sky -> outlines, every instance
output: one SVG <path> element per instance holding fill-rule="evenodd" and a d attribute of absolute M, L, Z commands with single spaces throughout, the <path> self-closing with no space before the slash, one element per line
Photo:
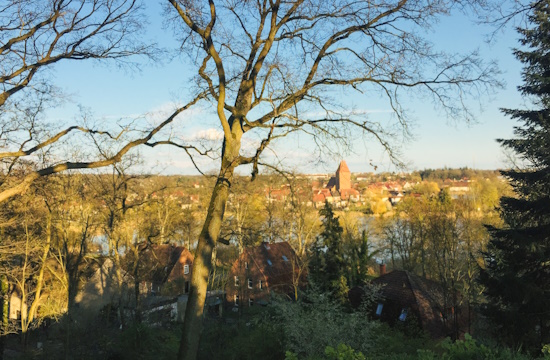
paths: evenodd
<path fill-rule="evenodd" d="M 512 48 L 517 46 L 518 35 L 511 26 L 498 33 L 490 44 L 486 41 L 493 28 L 475 24 L 461 14 L 443 18 L 426 36 L 439 48 L 449 52 L 462 53 L 477 49 L 483 58 L 497 60 L 502 73 L 500 78 L 505 84 L 504 89 L 497 89 L 494 95 L 471 103 L 475 114 L 475 121 L 471 123 L 449 121 L 427 101 L 405 100 L 407 110 L 414 120 L 411 140 L 400 144 L 402 157 L 409 171 L 428 168 L 463 167 L 482 169 L 507 168 L 506 158 L 495 138 L 511 138 L 515 123 L 498 110 L 503 107 L 513 108 L 524 106 L 524 101 L 516 89 L 521 83 L 521 65 L 512 54 Z M 130 117 L 145 113 L 155 114 L 151 121 L 157 121 L 172 108 L 174 102 L 179 103 L 189 99 L 188 87 L 192 69 L 182 57 L 166 58 L 154 63 L 139 60 L 142 68 L 138 71 L 90 62 L 59 62 L 51 73 L 54 83 L 69 95 L 69 101 L 48 113 L 50 120 L 69 124 L 81 106 L 89 110 L 101 121 L 112 122 L 121 117 Z M 399 171 L 372 140 L 355 139 L 351 144 L 352 152 L 339 155 L 324 154 L 315 159 L 308 150 L 312 140 L 302 136 L 276 144 L 272 150 L 287 168 L 304 173 L 323 173 L 336 171 L 340 158 L 346 159 L 351 172 Z M 198 174 L 183 152 L 173 146 L 152 149 L 142 148 L 138 151 L 143 157 L 143 170 L 165 174 Z M 190 124 L 181 136 L 190 139 L 203 133 L 217 140 L 220 131 L 212 109 L 199 108 L 186 115 Z M 162 10 L 151 2 L 147 10 L 150 15 L 146 38 L 156 41 L 167 48 L 178 47 L 171 30 L 163 29 Z M 377 120 L 390 116 L 389 107 L 376 99 L 366 99 L 356 95 L 340 94 L 342 102 L 365 112 L 370 119 Z M 218 164 L 207 159 L 202 163 L 205 171 L 214 171 Z"/>

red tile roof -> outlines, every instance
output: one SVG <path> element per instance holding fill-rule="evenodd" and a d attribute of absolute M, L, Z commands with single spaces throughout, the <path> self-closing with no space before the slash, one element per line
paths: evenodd
<path fill-rule="evenodd" d="M 140 246 L 139 265 L 139 271 L 142 280 L 153 282 L 157 284 L 162 284 L 175 279 L 181 274 L 183 274 L 184 265 L 192 265 L 193 260 L 193 256 L 185 247 L 168 244 L 157 245 L 155 244 L 143 244 Z"/>
<path fill-rule="evenodd" d="M 392 271 L 373 280 L 374 284 L 382 285 L 381 294 L 391 308 L 384 310 L 390 313 L 393 318 L 396 318 L 396 314 L 402 309 L 409 309 L 419 318 L 422 328 L 436 338 L 447 336 L 445 328 L 441 320 L 442 307 L 444 302 L 442 288 L 438 283 L 415 275 L 406 271 Z"/>
<path fill-rule="evenodd" d="M 351 196 L 359 196 L 359 192 L 357 190 L 353 189 L 341 189 L 340 192 L 341 198 L 344 200 L 348 199 Z"/>
<path fill-rule="evenodd" d="M 323 202 L 324 202 L 326 198 L 325 197 L 323 194 L 316 194 L 314 195 L 313 196 L 312 200 L 314 203 Z"/>

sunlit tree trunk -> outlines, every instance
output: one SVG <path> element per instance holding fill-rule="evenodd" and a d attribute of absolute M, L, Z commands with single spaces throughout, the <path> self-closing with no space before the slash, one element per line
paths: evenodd
<path fill-rule="evenodd" d="M 1 311 L 0 328 L 0 360 L 4 359 L 3 355 L 5 346 L 5 336 L 7 331 L 8 325 L 8 294 L 9 286 L 7 278 L 5 275 L 0 275 L 0 292 L 1 300 L 0 307 Z"/>
<path fill-rule="evenodd" d="M 46 238 L 43 251 L 39 272 L 36 278 L 36 287 L 34 297 L 34 299 L 31 304 L 28 313 L 28 323 L 30 324 L 35 319 L 40 302 L 41 298 L 44 280 L 44 274 L 46 267 L 46 262 L 50 251 L 51 239 L 51 228 L 52 220 L 51 215 L 48 215 L 46 227 Z"/>
<path fill-rule="evenodd" d="M 212 254 L 219 236 L 228 199 L 235 168 L 239 165 L 239 154 L 241 146 L 242 129 L 239 121 L 231 118 L 231 140 L 225 139 L 222 154 L 222 164 L 213 190 L 204 224 L 198 240 L 192 271 L 190 291 L 184 319 L 183 330 L 178 356 L 180 360 L 196 359 L 202 328 L 202 322 L 209 277 L 212 267 Z"/>
<path fill-rule="evenodd" d="M 200 334 L 202 331 L 202 320 L 206 295 L 209 274 L 212 267 L 212 253 L 219 235 L 234 169 L 228 168 L 221 171 L 213 191 L 206 219 L 198 241 L 197 247 L 193 264 L 193 269 L 191 279 L 191 286 L 185 316 L 183 328 L 183 336 L 180 346 L 178 359 L 195 359 L 198 349 Z"/>

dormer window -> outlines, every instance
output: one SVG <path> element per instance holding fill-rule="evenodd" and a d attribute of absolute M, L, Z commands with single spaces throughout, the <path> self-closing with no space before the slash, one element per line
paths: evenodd
<path fill-rule="evenodd" d="M 189 265 L 185 264 L 187 265 L 184 265 L 184 274 L 189 274 Z"/>

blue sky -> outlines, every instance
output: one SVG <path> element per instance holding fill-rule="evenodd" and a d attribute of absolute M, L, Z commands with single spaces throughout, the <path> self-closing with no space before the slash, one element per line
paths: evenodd
<path fill-rule="evenodd" d="M 491 45 L 484 41 L 491 28 L 477 25 L 463 16 L 456 15 L 442 19 L 428 34 L 437 47 L 450 52 L 463 52 L 478 49 L 484 58 L 497 60 L 506 86 L 491 98 L 481 99 L 483 111 L 475 111 L 477 120 L 473 123 L 451 123 L 432 107 L 429 102 L 405 101 L 405 105 L 414 118 L 413 139 L 402 145 L 403 158 L 409 165 L 408 170 L 446 167 L 468 167 L 484 169 L 493 169 L 506 167 L 505 157 L 495 139 L 511 137 L 514 121 L 502 115 L 498 109 L 502 107 L 520 107 L 525 103 L 515 88 L 521 83 L 520 75 L 521 65 L 513 56 L 510 50 L 517 45 L 518 34 L 510 27 L 498 34 Z M 119 117 L 170 110 L 172 102 L 188 100 L 186 87 L 192 70 L 180 57 L 154 64 L 143 62 L 140 71 L 121 70 L 115 66 L 97 64 L 90 62 L 63 62 L 58 64 L 52 73 L 55 83 L 70 95 L 71 101 L 49 113 L 51 120 L 69 123 L 77 111 L 77 104 L 88 108 L 103 121 L 110 122 Z M 298 146 L 308 149 L 308 140 L 301 136 L 299 140 L 293 139 L 275 145 L 274 150 L 285 159 L 285 164 L 302 172 L 333 172 L 340 160 L 327 155 L 323 162 L 311 161 L 309 154 Z M 147 169 L 169 174 L 197 174 L 182 151 L 175 148 L 165 147 L 152 150 L 140 149 Z M 344 156 L 352 172 L 373 171 L 371 164 L 376 165 L 379 171 L 395 171 L 395 168 L 372 141 L 357 140 L 352 144 L 353 152 Z M 167 48 L 177 46 L 170 30 L 162 29 L 161 9 L 150 3 L 148 11 L 151 15 L 146 37 L 157 41 Z M 189 115 L 192 124 L 186 128 L 184 136 L 191 138 L 198 132 L 215 129 L 217 124 L 211 110 L 202 108 Z M 388 106 L 371 99 L 367 100 L 355 95 L 341 100 L 369 112 L 368 116 L 373 119 L 388 117 Z M 215 170 L 216 163 L 204 162 L 207 170 Z M 473 110 L 479 109 L 479 102 L 472 101 Z"/>

